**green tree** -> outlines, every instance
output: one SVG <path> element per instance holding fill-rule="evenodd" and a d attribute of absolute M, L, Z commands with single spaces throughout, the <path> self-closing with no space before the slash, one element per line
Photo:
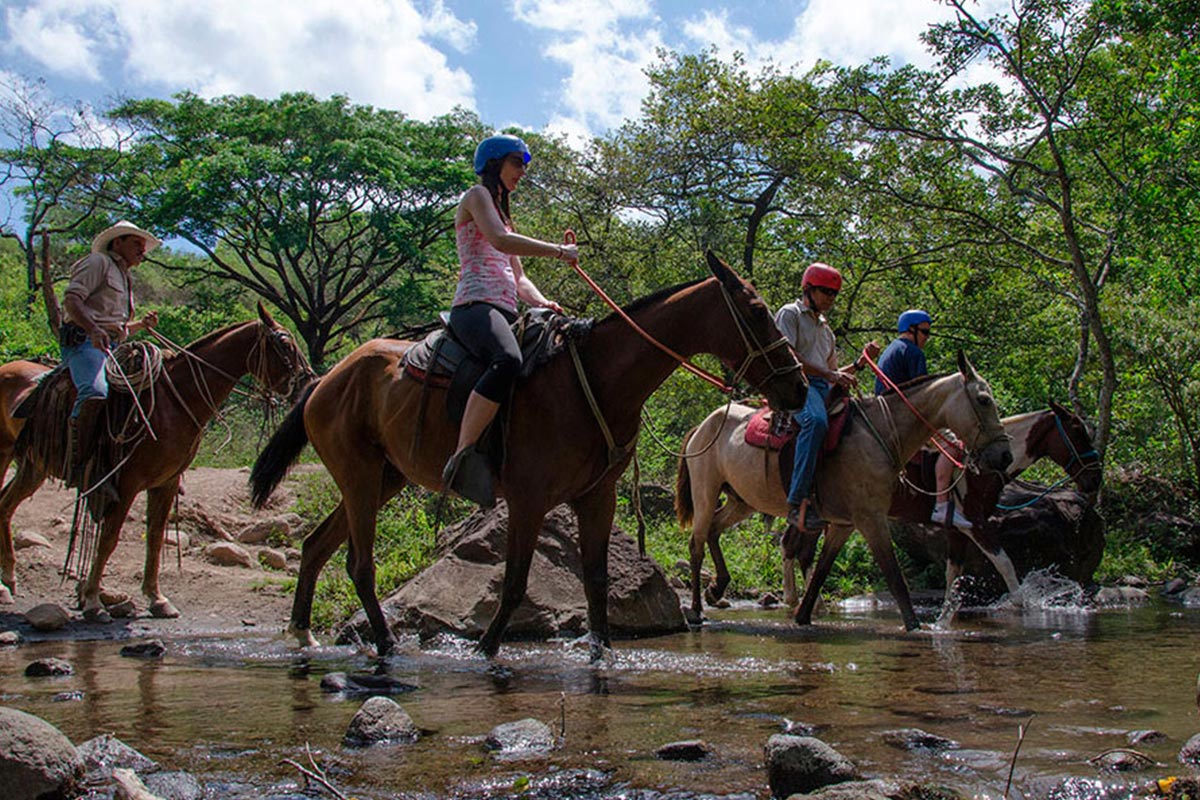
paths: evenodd
<path fill-rule="evenodd" d="M 474 118 L 463 112 L 420 123 L 401 114 L 351 104 L 344 96 L 321 100 L 307 94 L 290 94 L 271 101 L 248 96 L 208 100 L 182 93 L 174 101 L 142 100 L 127 102 L 112 112 L 114 118 L 134 126 L 142 135 L 127 166 L 128 190 L 152 225 L 186 240 L 209 259 L 199 277 L 234 282 L 271 301 L 293 322 L 318 369 L 342 337 L 397 318 L 397 301 L 428 319 L 432 295 L 440 295 L 446 271 L 437 264 L 448 259 L 454 203 L 472 180 L 469 158 L 479 126 Z"/>

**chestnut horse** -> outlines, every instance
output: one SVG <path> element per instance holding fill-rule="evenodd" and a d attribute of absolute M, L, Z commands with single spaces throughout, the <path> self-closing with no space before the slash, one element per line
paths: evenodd
<path fill-rule="evenodd" d="M 7 477 L 7 470 L 13 459 L 17 439 L 26 420 L 13 417 L 13 413 L 18 406 L 36 386 L 39 377 L 52 368 L 35 362 L 19 360 L 0 365 L 0 486 Z"/>
<path fill-rule="evenodd" d="M 509 517 L 505 573 L 499 604 L 477 647 L 488 658 L 495 656 L 511 616 L 523 598 L 542 520 L 551 508 L 566 502 L 577 514 L 592 660 L 611 646 L 607 616 L 608 585 L 607 556 L 619 477 L 631 458 L 643 404 L 680 363 L 640 335 L 616 313 L 596 323 L 588 336 L 577 344 L 578 366 L 568 353 L 559 352 L 516 386 L 508 406 L 505 459 L 497 476 L 497 493 L 506 498 Z M 373 553 L 377 510 L 409 482 L 442 491 L 442 470 L 456 443 L 456 425 L 446 416 L 444 390 L 424 387 L 404 371 L 400 361 L 412 342 L 378 339 L 362 345 L 333 368 L 288 415 L 255 464 L 251 477 L 253 501 L 263 504 L 309 441 L 341 491 L 341 503 L 305 540 L 289 631 L 303 647 L 317 644 L 309 631 L 314 588 L 320 570 L 339 545 L 349 539 L 347 568 L 372 629 L 379 655 L 387 655 L 395 643 L 376 595 Z M 807 390 L 799 365 L 774 323 L 771 312 L 753 287 L 710 252 L 706 257 L 713 276 L 662 291 L 632 303 L 624 312 L 655 340 L 685 358 L 700 353 L 711 353 L 763 392 L 774 407 L 798 408 Z M 422 429 L 418 415 L 423 390 L 429 391 Z"/>
<path fill-rule="evenodd" d="M 154 617 L 176 617 L 180 614 L 159 588 L 159 559 L 168 516 L 179 489 L 182 474 L 194 459 L 206 426 L 243 375 L 250 374 L 269 391 L 288 397 L 297 383 L 314 374 L 290 333 L 276 322 L 259 303 L 259 319 L 234 325 L 210 333 L 165 360 L 162 374 L 141 400 L 156 438 L 146 437 L 135 445 L 116 477 L 117 500 L 107 505 L 101 521 L 98 548 L 80 592 L 85 619 L 98 623 L 111 620 L 100 599 L 100 586 L 107 561 L 117 544 L 122 525 L 137 493 L 147 492 L 146 529 L 146 554 L 142 588 Z M 16 474 L 0 495 L 0 601 L 11 602 L 10 591 L 15 591 L 15 560 L 11 524 L 16 507 L 37 490 L 48 476 L 62 478 L 62 463 L 42 463 L 32 447 L 27 454 L 18 452 Z M 7 375 L 24 369 L 15 367 Z"/>
<path fill-rule="evenodd" d="M 815 475 L 820 512 L 830 522 L 820 560 L 796 612 L 796 622 L 808 625 L 820 589 L 837 551 L 855 529 L 863 534 L 899 606 L 906 629 L 913 630 L 918 624 L 890 539 L 886 520 L 898 472 L 929 438 L 931 429 L 894 394 L 850 401 L 851 420 L 837 449 L 823 456 Z M 788 509 L 775 454 L 745 445 L 745 426 L 756 409 L 734 405 L 714 411 L 685 440 L 676 483 L 676 511 L 682 526 L 692 523 L 690 546 L 692 605 L 687 614 L 691 625 L 699 624 L 702 618 L 700 569 L 707 544 L 712 554 L 722 592 L 728 583 L 728 573 L 719 544 L 720 532 L 756 511 L 783 517 Z M 960 351 L 959 372 L 906 385 L 910 403 L 931 426 L 953 430 L 985 468 L 1001 471 L 1012 461 L 1008 441 L 988 385 Z M 722 491 L 729 501 L 717 508 Z"/>

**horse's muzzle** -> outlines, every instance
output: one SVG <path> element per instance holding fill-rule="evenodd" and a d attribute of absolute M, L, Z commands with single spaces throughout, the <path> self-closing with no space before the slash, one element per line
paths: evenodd
<path fill-rule="evenodd" d="M 1000 472 L 1005 472 L 1012 463 L 1013 459 L 1008 439 L 998 439 L 985 446 L 980 454 L 979 463 L 985 467 Z"/>
<path fill-rule="evenodd" d="M 795 371 L 775 376 L 768 384 L 767 399 L 769 407 L 775 411 L 794 411 L 804 407 L 806 400 L 808 388 L 808 383 L 801 369 Z"/>

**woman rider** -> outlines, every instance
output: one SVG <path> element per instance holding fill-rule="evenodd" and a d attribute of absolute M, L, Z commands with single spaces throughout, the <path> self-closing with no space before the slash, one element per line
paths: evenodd
<path fill-rule="evenodd" d="M 525 143 L 514 135 L 493 135 L 480 142 L 474 154 L 474 168 L 480 182 L 464 193 L 455 215 L 456 243 L 461 269 L 449 322 L 452 332 L 487 366 L 467 400 L 455 452 L 444 467 L 443 482 L 448 489 L 487 508 L 495 504 L 490 467 L 475 445 L 508 395 L 521 367 L 521 351 L 510 326 L 516 321 L 518 299 L 533 307 L 545 307 L 561 313 L 561 306 L 545 298 L 523 270 L 521 256 L 550 257 L 573 263 L 578 257 L 576 246 L 543 242 L 515 232 L 509 209 L 509 196 L 524 176 L 531 154 Z"/>

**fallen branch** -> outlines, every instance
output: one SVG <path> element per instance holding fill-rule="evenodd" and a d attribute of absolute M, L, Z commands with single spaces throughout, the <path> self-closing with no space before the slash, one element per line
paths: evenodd
<path fill-rule="evenodd" d="M 324 772 L 315 762 L 307 742 L 305 747 L 311 769 L 304 766 L 291 759 L 283 759 L 278 763 L 292 765 L 305 777 L 306 783 L 304 790 L 308 789 L 307 781 L 312 781 L 319 784 L 340 800 L 350 800 L 350 798 L 335 787 L 327 778 Z"/>
<path fill-rule="evenodd" d="M 1032 715 L 1029 722 L 1024 725 L 1018 725 L 1018 740 L 1011 759 L 1006 785 L 1003 796 L 1003 800 L 1007 800 L 1011 786 L 1013 776 L 1018 755 L 1024 740 L 1028 724 L 1032 723 Z"/>

